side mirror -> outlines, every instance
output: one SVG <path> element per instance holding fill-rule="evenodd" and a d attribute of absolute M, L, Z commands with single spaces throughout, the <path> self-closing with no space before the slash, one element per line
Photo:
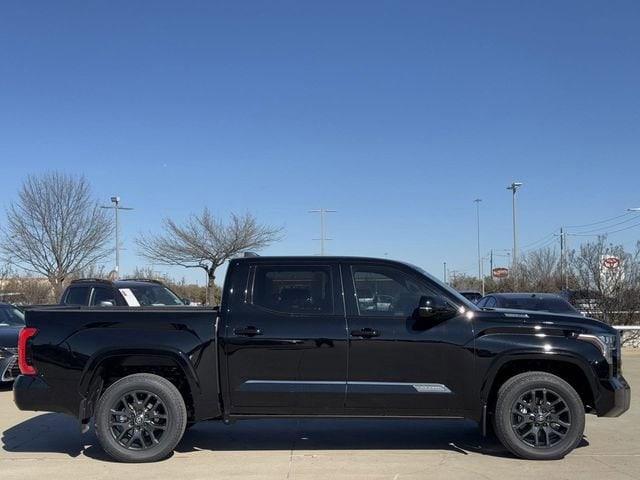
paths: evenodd
<path fill-rule="evenodd" d="M 110 307 L 114 306 L 114 302 L 109 300 L 105 301 L 100 301 L 99 306 L 102 307 Z"/>
<path fill-rule="evenodd" d="M 420 318 L 432 318 L 446 313 L 450 313 L 454 311 L 454 309 L 440 297 L 422 296 L 419 302 L 418 311 Z"/>
<path fill-rule="evenodd" d="M 187 298 L 183 298 L 181 299 L 183 303 L 183 304 L 188 306 L 191 305 L 191 300 Z"/>

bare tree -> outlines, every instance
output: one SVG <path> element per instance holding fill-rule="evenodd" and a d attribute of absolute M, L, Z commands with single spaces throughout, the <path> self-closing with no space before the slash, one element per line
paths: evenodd
<path fill-rule="evenodd" d="M 640 242 L 633 253 L 625 251 L 622 245 L 614 245 L 606 242 L 606 237 L 601 237 L 596 241 L 582 244 L 577 252 L 572 252 L 570 257 L 573 274 L 580 289 L 595 302 L 593 314 L 612 324 L 636 324 L 640 319 Z M 609 256 L 616 257 L 619 261 L 619 266 L 610 271 L 603 266 L 603 259 Z"/>
<path fill-rule="evenodd" d="M 154 263 L 204 269 L 207 275 L 207 303 L 215 305 L 215 271 L 227 260 L 244 251 L 262 249 L 281 238 L 282 228 L 260 224 L 254 216 L 248 213 L 241 215 L 231 214 L 229 222 L 215 218 L 206 207 L 200 215 L 193 215 L 183 224 L 179 224 L 167 217 L 163 222 L 164 233 L 141 235 L 136 240 L 141 255 Z"/>
<path fill-rule="evenodd" d="M 107 246 L 112 230 L 112 221 L 92 197 L 89 184 L 85 178 L 54 172 L 50 172 L 37 176 L 29 176 L 24 182 L 19 192 L 17 201 L 12 203 L 7 210 L 7 224 L 2 236 L 0 251 L 6 261 L 31 272 L 43 275 L 49 280 L 56 296 L 60 294 L 65 280 L 74 273 L 82 270 L 102 260 L 112 252 Z"/>
<path fill-rule="evenodd" d="M 522 258 L 518 270 L 520 288 L 526 291 L 543 292 L 556 292 L 562 289 L 562 283 L 560 275 L 560 257 L 557 251 L 553 248 L 547 247 L 530 252 Z"/>

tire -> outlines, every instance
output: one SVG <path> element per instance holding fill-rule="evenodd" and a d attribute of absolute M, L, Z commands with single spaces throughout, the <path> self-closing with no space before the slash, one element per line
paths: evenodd
<path fill-rule="evenodd" d="M 94 418 L 95 431 L 100 444 L 106 453 L 117 461 L 132 463 L 151 462 L 160 460 L 169 456 L 183 436 L 187 422 L 187 413 L 183 397 L 171 382 L 159 376 L 151 374 L 135 374 L 120 379 L 108 387 L 99 399 Z"/>
<path fill-rule="evenodd" d="M 496 435 L 501 442 L 510 452 L 522 458 L 536 460 L 553 460 L 562 458 L 574 449 L 582 440 L 585 422 L 585 412 L 581 398 L 572 386 L 557 376 L 544 372 L 527 372 L 508 379 L 499 389 L 494 417 L 494 427 Z"/>

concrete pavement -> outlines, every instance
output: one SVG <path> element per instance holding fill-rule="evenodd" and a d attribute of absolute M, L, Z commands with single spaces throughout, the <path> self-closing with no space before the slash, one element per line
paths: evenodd
<path fill-rule="evenodd" d="M 628 351 L 623 356 L 623 373 L 632 385 L 632 408 L 623 417 L 605 420 L 588 415 L 585 438 L 580 447 L 563 460 L 548 462 L 525 461 L 514 458 L 499 445 L 482 439 L 475 424 L 461 421 L 321 420 L 268 420 L 239 422 L 228 427 L 216 421 L 199 424 L 186 433 L 175 454 L 168 460 L 154 464 L 130 465 L 114 463 L 105 456 L 91 431 L 81 436 L 75 419 L 60 414 L 21 412 L 13 404 L 11 390 L 0 390 L 0 480 L 83 478 L 100 479 L 122 478 L 133 479 L 341 479 L 464 479 L 468 478 L 507 479 L 617 479 L 640 478 L 640 358 L 640 352 Z"/>

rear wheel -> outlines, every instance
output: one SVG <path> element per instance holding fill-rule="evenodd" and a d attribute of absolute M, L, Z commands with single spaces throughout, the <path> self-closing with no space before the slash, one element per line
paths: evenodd
<path fill-rule="evenodd" d="M 115 459 L 124 462 L 150 462 L 166 458 L 173 450 L 184 434 L 187 422 L 186 408 L 181 394 L 171 382 L 159 376 L 150 374 L 134 374 L 121 379 L 108 387 L 99 400 L 95 414 L 95 428 L 98 439 L 105 452 Z"/>
<path fill-rule="evenodd" d="M 495 433 L 506 448 L 516 455 L 528 459 L 552 460 L 562 458 L 576 447 L 582 439 L 584 429 L 585 417 L 584 407 L 579 396 L 572 386 L 557 376 L 544 372 L 528 372 L 510 378 L 501 387 L 498 394 L 494 418 Z"/>

